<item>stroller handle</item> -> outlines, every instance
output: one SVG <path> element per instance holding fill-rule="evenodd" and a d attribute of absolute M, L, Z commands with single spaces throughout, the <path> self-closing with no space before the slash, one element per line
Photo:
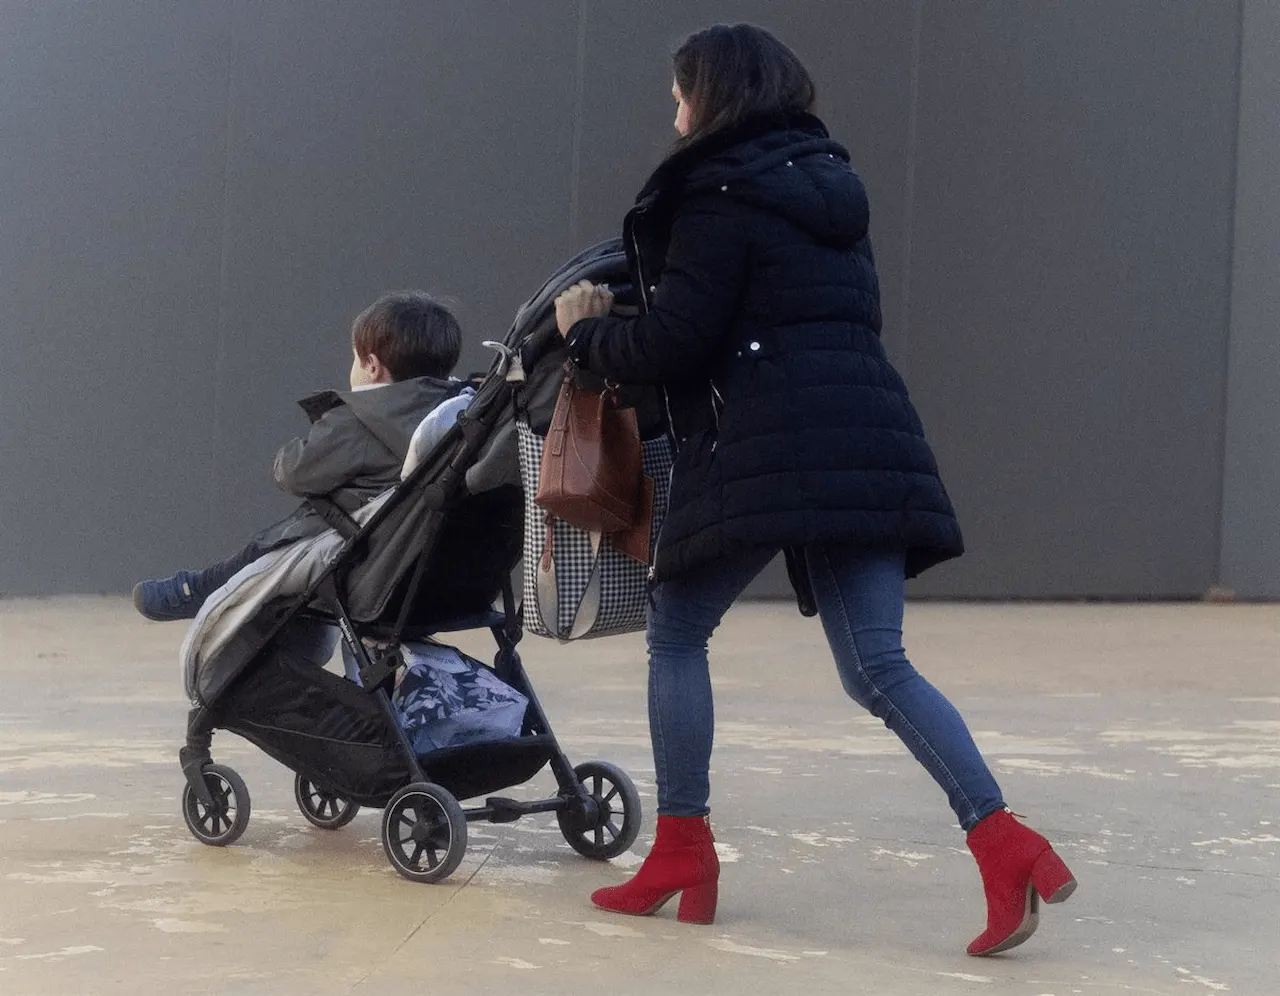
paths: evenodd
<path fill-rule="evenodd" d="M 614 296 L 615 302 L 625 304 L 639 304 L 634 285 L 629 281 L 623 282 L 607 283 L 603 286 Z"/>

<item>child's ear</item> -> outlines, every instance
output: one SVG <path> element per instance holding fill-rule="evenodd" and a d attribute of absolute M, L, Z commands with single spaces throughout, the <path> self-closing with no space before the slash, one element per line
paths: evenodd
<path fill-rule="evenodd" d="M 370 352 L 362 361 L 362 365 L 370 376 L 372 383 L 385 383 L 393 380 L 389 370 L 374 353 Z"/>

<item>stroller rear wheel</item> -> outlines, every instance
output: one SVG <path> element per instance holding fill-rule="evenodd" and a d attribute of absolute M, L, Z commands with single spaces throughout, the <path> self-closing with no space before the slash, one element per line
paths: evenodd
<path fill-rule="evenodd" d="M 641 804 L 638 792 L 629 776 L 614 765 L 600 761 L 591 761 L 575 766 L 574 774 L 586 789 L 591 801 L 585 805 L 575 804 L 556 813 L 560 828 L 568 844 L 581 855 L 596 860 L 608 860 L 618 857 L 632 846 L 639 832 L 641 820 Z"/>
<path fill-rule="evenodd" d="M 191 833 L 202 843 L 212 846 L 226 846 L 238 839 L 247 827 L 250 816 L 250 800 L 247 788 L 242 778 L 232 768 L 216 764 L 209 764 L 204 767 L 202 772 L 205 783 L 213 800 L 211 805 L 201 800 L 189 784 L 184 789 L 182 803 L 184 819 Z"/>
<path fill-rule="evenodd" d="M 416 882 L 433 883 L 447 878 L 459 865 L 465 853 L 467 842 L 467 822 L 464 812 L 455 797 L 440 786 L 424 782 L 410 784 L 397 792 L 385 808 L 382 823 L 382 842 L 389 861 L 402 876 Z"/>
<path fill-rule="evenodd" d="M 349 824 L 361 810 L 359 804 L 323 789 L 298 773 L 295 777 L 295 796 L 300 812 L 313 825 L 324 830 L 337 830 Z"/>

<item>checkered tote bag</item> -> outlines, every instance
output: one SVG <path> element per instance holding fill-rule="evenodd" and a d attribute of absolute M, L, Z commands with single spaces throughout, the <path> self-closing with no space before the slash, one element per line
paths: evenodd
<path fill-rule="evenodd" d="M 526 632 L 563 641 L 622 634 L 645 629 L 648 567 L 614 549 L 607 535 L 586 532 L 553 517 L 548 533 L 548 515 L 533 501 L 538 489 L 544 438 L 534 432 L 524 417 L 517 416 L 520 468 L 525 497 L 525 535 L 523 555 L 523 613 Z M 653 520 L 650 535 L 651 560 L 668 502 L 673 453 L 670 440 L 665 436 L 643 442 L 643 471 L 654 483 Z M 551 540 L 551 557 L 545 556 L 549 534 Z"/>

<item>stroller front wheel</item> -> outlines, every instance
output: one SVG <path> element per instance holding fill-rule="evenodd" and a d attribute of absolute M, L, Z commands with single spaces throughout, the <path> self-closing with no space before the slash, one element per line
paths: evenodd
<path fill-rule="evenodd" d="M 250 816 L 250 797 L 244 781 L 233 768 L 210 763 L 203 768 L 202 775 L 213 801 L 211 805 L 201 800 L 189 784 L 184 789 L 182 800 L 183 815 L 190 832 L 202 843 L 212 846 L 226 846 L 238 839 L 247 827 Z"/>
<path fill-rule="evenodd" d="M 382 825 L 382 841 L 387 857 L 398 873 L 414 882 L 433 883 L 445 879 L 458 867 L 465 853 L 467 842 L 467 821 L 460 804 L 447 790 L 435 784 L 419 782 L 404 787 L 394 795 L 384 810 Z"/>
<path fill-rule="evenodd" d="M 641 801 L 634 783 L 626 773 L 614 765 L 601 761 L 589 761 L 574 767 L 575 775 L 590 797 L 590 802 L 586 806 L 574 804 L 557 812 L 560 829 L 569 846 L 583 856 L 596 860 L 610 860 L 619 856 L 630 848 L 638 836 L 641 820 Z"/>
<path fill-rule="evenodd" d="M 323 789 L 298 773 L 295 777 L 295 796 L 300 812 L 310 823 L 318 828 L 328 830 L 337 830 L 349 824 L 361 810 L 359 804 Z"/>

